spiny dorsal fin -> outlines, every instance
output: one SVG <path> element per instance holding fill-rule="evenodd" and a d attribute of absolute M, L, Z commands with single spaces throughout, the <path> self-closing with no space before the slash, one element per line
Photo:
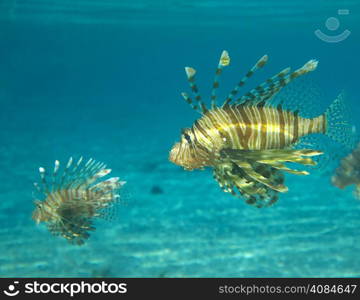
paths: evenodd
<path fill-rule="evenodd" d="M 216 70 L 214 80 L 212 89 L 211 94 L 211 107 L 212 109 L 216 108 L 216 101 L 217 97 L 216 93 L 219 86 L 219 79 L 222 72 L 222 69 L 230 64 L 230 58 L 228 52 L 225 50 L 223 50 L 219 61 L 218 66 Z"/>
<path fill-rule="evenodd" d="M 273 98 L 276 94 L 280 92 L 281 89 L 287 85 L 294 79 L 298 77 L 306 74 L 309 72 L 314 71 L 317 67 L 319 61 L 311 60 L 306 63 L 300 68 L 289 74 L 291 68 L 286 68 L 274 76 L 270 78 L 263 83 L 235 101 L 237 103 L 242 103 L 251 101 L 255 101 L 254 104 L 264 100 L 268 100 Z"/>
<path fill-rule="evenodd" d="M 245 85 L 245 83 L 255 72 L 257 70 L 260 68 L 261 68 L 266 64 L 268 60 L 268 56 L 266 55 L 265 55 L 259 59 L 256 63 L 245 75 L 239 82 L 235 87 L 229 94 L 226 100 L 224 101 L 223 106 L 224 106 L 230 103 L 237 94 L 240 88 Z"/>
<path fill-rule="evenodd" d="M 201 108 L 201 112 L 204 113 L 207 109 L 206 110 L 206 106 L 203 102 L 199 93 L 198 88 L 196 84 L 195 78 L 196 70 L 193 68 L 189 67 L 185 67 L 185 70 L 189 84 L 193 93 L 195 97 L 195 100 Z M 189 97 L 185 98 L 183 94 L 184 99 L 189 103 L 189 101 L 193 102 L 192 101 Z M 194 105 L 196 106 L 192 106 L 193 109 L 197 108 L 198 106 Z M 196 109 L 197 111 L 199 110 L 197 109 Z"/>

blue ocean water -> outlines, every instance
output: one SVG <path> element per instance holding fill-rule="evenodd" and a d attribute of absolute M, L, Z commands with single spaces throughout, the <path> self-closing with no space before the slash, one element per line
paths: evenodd
<path fill-rule="evenodd" d="M 325 109 L 342 90 L 346 90 L 348 103 L 355 117 L 354 126 L 359 126 L 358 84 L 360 43 L 359 30 L 360 5 L 358 1 L 216 1 L 145 1 L 0 0 L 0 277 L 67 277 L 86 276 L 137 277 L 341 277 L 360 277 L 360 202 L 352 196 L 351 189 L 339 190 L 330 184 L 331 172 L 316 172 L 306 177 L 287 175 L 288 193 L 282 195 L 277 203 L 269 208 L 257 209 L 221 191 L 209 170 L 188 172 L 168 162 L 168 151 L 179 138 L 181 128 L 190 126 L 198 116 L 180 97 L 180 92 L 189 90 L 183 68 L 190 65 L 198 69 L 198 84 L 204 96 L 208 96 L 219 55 L 223 49 L 229 50 L 232 61 L 222 76 L 220 96 L 224 96 L 260 56 L 269 54 L 269 64 L 249 84 L 249 88 L 288 66 L 296 68 L 312 58 L 319 59 L 319 68 L 309 76 L 320 86 L 324 95 L 319 104 Z M 78 247 L 51 235 L 44 226 L 37 226 L 30 217 L 33 209 L 33 182 L 39 180 L 38 166 L 50 167 L 56 159 L 65 163 L 70 156 L 82 156 L 105 162 L 116 176 L 127 181 L 124 201 L 118 208 L 118 217 L 110 222 L 100 220 L 95 231 L 85 245 Z M 313 32 L 318 29 L 330 36 L 336 36 L 347 30 L 352 33 L 342 41 L 331 43 L 319 39 Z M 163 192 L 152 193 L 154 188 Z M 349 11 L 345 15 L 339 9 Z"/>

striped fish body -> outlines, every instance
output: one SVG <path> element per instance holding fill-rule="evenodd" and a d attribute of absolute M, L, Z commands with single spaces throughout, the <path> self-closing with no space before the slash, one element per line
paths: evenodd
<path fill-rule="evenodd" d="M 237 96 L 249 78 L 266 64 L 269 56 L 264 55 L 249 69 L 220 105 L 217 104 L 217 92 L 219 85 L 219 78 L 224 67 L 230 65 L 230 58 L 228 52 L 224 50 L 221 55 L 215 75 L 211 92 L 211 103 L 210 107 L 203 101 L 196 84 L 196 69 L 189 67 L 185 68 L 187 79 L 193 95 L 183 92 L 182 97 L 192 108 L 202 115 L 191 127 L 182 130 L 179 142 L 174 144 L 169 154 L 169 161 L 188 170 L 209 167 L 213 168 L 213 177 L 224 191 L 238 197 L 243 197 L 247 203 L 259 207 L 272 205 L 278 199 L 278 193 L 285 193 L 288 189 L 284 184 L 285 178 L 283 172 L 300 175 L 308 175 L 307 171 L 294 169 L 287 163 L 294 163 L 305 166 L 313 166 L 317 163 L 311 158 L 324 153 L 315 149 L 292 149 L 294 145 L 304 136 L 314 133 L 324 133 L 334 140 L 346 145 L 351 139 L 349 123 L 342 117 L 344 110 L 342 93 L 340 94 L 322 115 L 311 119 L 299 116 L 298 111 L 285 110 L 273 100 L 284 87 L 297 78 L 315 70 L 319 62 L 313 59 L 308 61 L 301 67 L 292 71 L 289 67 L 282 70 L 262 83 L 241 96 Z M 300 96 L 297 101 L 302 101 Z"/>
<path fill-rule="evenodd" d="M 326 133 L 326 115 L 324 114 L 312 119 L 301 117 L 295 112 L 284 110 L 280 106 L 276 107 L 264 106 L 237 105 L 211 109 L 193 124 L 192 131 L 195 142 L 210 151 L 219 150 L 226 148 L 233 149 L 256 150 L 279 149 L 283 149 L 295 144 L 302 137 L 312 133 Z"/>

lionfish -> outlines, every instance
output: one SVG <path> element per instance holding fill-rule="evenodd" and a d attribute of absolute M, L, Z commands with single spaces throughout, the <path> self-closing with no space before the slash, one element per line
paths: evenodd
<path fill-rule="evenodd" d="M 273 99 L 281 90 L 297 77 L 302 76 L 316 69 L 318 64 L 317 60 L 310 60 L 301 67 L 292 72 L 286 68 L 237 99 L 235 97 L 250 77 L 267 63 L 268 55 L 261 57 L 232 90 L 221 106 L 217 106 L 217 90 L 219 86 L 219 78 L 224 67 L 229 65 L 230 59 L 228 52 L 224 50 L 221 55 L 216 71 L 211 94 L 211 108 L 206 107 L 198 90 L 195 80 L 196 70 L 190 67 L 185 68 L 188 81 L 194 96 L 193 100 L 187 93 L 182 93 L 183 98 L 192 108 L 200 113 L 201 117 L 195 121 L 191 128 L 186 128 L 182 130 L 180 142 L 176 143 L 170 151 L 169 160 L 187 170 L 200 169 L 207 167 L 213 168 L 213 176 L 223 190 L 239 197 L 244 197 L 246 202 L 257 207 L 269 206 L 277 201 L 279 192 L 284 193 L 289 190 L 284 184 L 284 172 L 300 175 L 307 175 L 308 171 L 292 169 L 286 163 L 290 162 L 305 165 L 317 165 L 312 157 L 323 154 L 321 150 L 311 149 L 294 149 L 302 137 L 315 133 L 326 134 L 337 141 L 342 141 L 347 131 L 343 129 L 339 135 L 339 128 L 345 128 L 341 118 L 342 102 L 342 94 L 332 103 L 325 113 L 313 118 L 305 118 L 300 115 L 298 110 L 293 111 L 285 109 L 282 102 L 276 103 Z"/>
<path fill-rule="evenodd" d="M 56 159 L 54 168 L 49 177 L 43 166 L 39 168 L 41 183 L 34 183 L 36 190 L 43 195 L 43 201 L 35 200 L 35 207 L 32 217 L 36 223 L 45 222 L 49 230 L 53 235 L 62 236 L 71 243 L 81 245 L 90 237 L 89 231 L 95 231 L 93 219 L 105 216 L 106 209 L 111 207 L 119 198 L 119 189 L 127 182 L 119 181 L 119 177 L 113 177 L 103 181 L 99 180 L 110 173 L 112 169 L 107 169 L 105 164 L 91 159 L 85 162 L 82 157 L 75 163 L 71 157 L 61 173 L 60 171 L 60 162 Z"/>
<path fill-rule="evenodd" d="M 343 189 L 350 185 L 355 185 L 355 189 L 353 193 L 356 198 L 360 200 L 360 144 L 359 142 L 355 149 L 348 155 L 341 160 L 340 165 L 335 171 L 335 174 L 331 177 L 332 184 L 341 189 Z"/>

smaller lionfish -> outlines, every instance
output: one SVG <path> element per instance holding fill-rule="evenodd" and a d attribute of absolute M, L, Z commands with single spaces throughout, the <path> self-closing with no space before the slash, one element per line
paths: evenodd
<path fill-rule="evenodd" d="M 324 113 L 314 118 L 305 118 L 298 109 L 293 110 L 285 109 L 282 102 L 273 98 L 286 86 L 295 79 L 315 70 L 318 64 L 317 60 L 310 60 L 301 67 L 291 72 L 290 68 L 286 68 L 238 98 L 235 97 L 251 76 L 268 62 L 268 55 L 261 57 L 239 82 L 220 106 L 216 104 L 217 97 L 216 93 L 219 86 L 219 78 L 224 67 L 230 65 L 230 58 L 227 51 L 223 51 L 216 71 L 211 94 L 211 108 L 206 107 L 198 90 L 195 80 L 196 70 L 190 67 L 185 68 L 186 73 L 194 98 L 190 98 L 186 93 L 182 93 L 183 99 L 202 115 L 191 127 L 182 130 L 180 142 L 176 143 L 170 151 L 169 160 L 174 163 L 183 167 L 187 170 L 200 169 L 207 167 L 213 168 L 213 176 L 223 190 L 238 197 L 243 196 L 248 204 L 258 207 L 268 206 L 277 201 L 278 193 L 285 193 L 288 189 L 284 184 L 284 172 L 300 175 L 307 175 L 308 171 L 291 169 L 286 163 L 295 163 L 307 166 L 317 164 L 311 157 L 324 154 L 317 149 L 294 149 L 299 143 L 302 137 L 315 133 L 325 134 L 337 141 L 346 144 L 349 133 L 349 127 L 347 121 L 343 120 L 342 111 L 344 107 L 341 93 Z M 296 101 L 301 102 L 303 98 Z"/>
<path fill-rule="evenodd" d="M 110 178 L 101 182 L 99 179 L 109 174 L 112 169 L 107 169 L 105 164 L 90 159 L 85 163 L 81 157 L 76 163 L 70 158 L 65 168 L 60 172 L 60 162 L 56 159 L 54 168 L 50 177 L 42 166 L 39 170 L 42 184 L 34 183 L 36 190 L 43 195 L 43 201 L 35 200 L 36 207 L 33 213 L 32 217 L 36 223 L 45 222 L 49 230 L 52 234 L 61 236 L 67 239 L 70 243 L 81 245 L 90 236 L 89 231 L 94 231 L 93 220 L 95 218 L 105 216 L 106 209 L 111 207 L 120 197 L 117 191 L 127 182 L 119 181 L 118 177 Z"/>
<path fill-rule="evenodd" d="M 335 173 L 331 178 L 333 185 L 341 189 L 343 189 L 347 186 L 351 185 L 355 185 L 354 196 L 358 199 L 360 199 L 360 142 L 355 149 L 348 155 L 341 160 L 340 166 L 336 169 Z"/>

